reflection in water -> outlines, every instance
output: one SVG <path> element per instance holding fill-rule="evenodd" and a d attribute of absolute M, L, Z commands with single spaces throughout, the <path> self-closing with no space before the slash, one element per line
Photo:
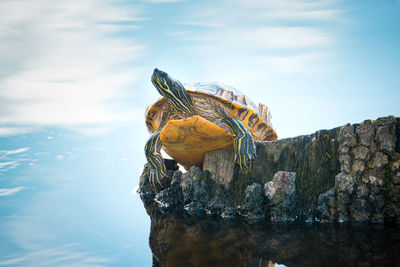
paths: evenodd
<path fill-rule="evenodd" d="M 276 263 L 288 266 L 345 266 L 352 265 L 363 266 L 378 265 L 393 266 L 400 261 L 400 227 L 392 227 L 381 224 L 358 223 L 348 224 L 273 224 L 269 223 L 221 220 L 204 216 L 190 217 L 183 212 L 172 214 L 162 214 L 152 203 L 147 203 L 147 211 L 151 218 L 150 246 L 153 253 L 153 266 L 272 266 Z"/>
<path fill-rule="evenodd" d="M 25 136 L 0 137 L 0 266 L 27 266 L 31 267 L 54 266 L 151 266 L 151 251 L 147 244 L 149 235 L 150 221 L 138 196 L 132 196 L 131 190 L 138 182 L 133 176 L 143 164 L 138 152 L 143 150 L 142 144 L 137 142 L 125 129 L 106 137 L 88 138 L 62 131 L 52 131 L 45 129 L 43 131 Z"/>

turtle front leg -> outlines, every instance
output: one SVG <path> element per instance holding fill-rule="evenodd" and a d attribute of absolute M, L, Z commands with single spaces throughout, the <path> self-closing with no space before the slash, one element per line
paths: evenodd
<path fill-rule="evenodd" d="M 155 131 L 148 140 L 145 146 L 145 154 L 148 162 L 150 166 L 147 170 L 147 173 L 149 178 L 149 182 L 152 187 L 153 191 L 156 192 L 156 184 L 157 182 L 162 188 L 163 186 L 160 180 L 164 177 L 168 177 L 166 172 L 166 168 L 162 157 L 160 151 L 161 153 L 161 146 L 162 146 L 160 138 L 160 131 Z"/>
<path fill-rule="evenodd" d="M 233 142 L 235 157 L 235 162 L 239 164 L 242 171 L 247 171 L 251 164 L 252 159 L 254 159 L 256 155 L 256 150 L 253 139 L 250 133 L 242 123 L 242 122 L 236 119 L 230 117 L 226 117 L 221 120 L 222 124 L 226 126 L 230 131 L 233 137 Z"/>

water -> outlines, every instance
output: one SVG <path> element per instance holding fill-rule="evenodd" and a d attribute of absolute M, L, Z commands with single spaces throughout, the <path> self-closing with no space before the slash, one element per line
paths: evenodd
<path fill-rule="evenodd" d="M 1 138 L 0 147 L 0 266 L 152 266 L 204 266 L 277 266 L 366 265 L 393 266 L 400 261 L 400 229 L 378 224 L 324 224 L 320 225 L 300 224 L 265 224 L 213 219 L 200 217 L 196 219 L 179 214 L 161 214 L 154 208 L 145 209 L 140 197 L 132 192 L 138 183 L 140 170 L 144 163 L 143 148 L 144 140 L 133 140 L 133 129 L 124 129 L 106 138 L 84 137 L 70 132 L 48 129 L 32 134 Z"/>
<path fill-rule="evenodd" d="M 68 132 L 46 130 L 33 134 L 2 138 L 0 145 L 0 266 L 151 266 L 152 256 L 148 243 L 150 222 L 139 196 L 131 192 L 138 183 L 140 168 L 144 163 L 143 149 L 143 142 L 131 140 L 132 134 L 124 129 L 108 138 L 84 137 Z"/>
<path fill-rule="evenodd" d="M 324 224 L 251 222 L 240 220 L 221 220 L 204 217 L 193 218 L 184 214 L 165 215 L 152 208 L 149 212 L 152 218 L 150 245 L 152 249 L 154 266 L 280 266 L 400 266 L 400 228 L 381 224 L 360 223 Z"/>

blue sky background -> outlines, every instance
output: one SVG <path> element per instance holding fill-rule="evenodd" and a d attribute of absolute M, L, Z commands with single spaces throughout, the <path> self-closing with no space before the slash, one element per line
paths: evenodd
<path fill-rule="evenodd" d="M 301 0 L 281 1 L 174 1 L 162 0 L 140 1 L 70 1 L 64 2 L 23 0 L 19 1 L 2 1 L 0 5 L 1 40 L 0 87 L 0 132 L 2 136 L 25 132 L 35 132 L 43 127 L 54 126 L 90 135 L 107 133 L 123 125 L 135 125 L 138 137 L 147 135 L 143 122 L 143 112 L 158 96 L 149 79 L 154 67 L 159 67 L 184 82 L 209 81 L 220 81 L 236 87 L 257 102 L 262 102 L 270 107 L 275 127 L 282 138 L 310 133 L 323 128 L 330 128 L 349 122 L 356 122 L 388 115 L 398 115 L 400 54 L 399 50 L 400 34 L 399 1 L 305 1 Z"/>
<path fill-rule="evenodd" d="M 180 1 L 162 0 L 132 1 L 90 0 L 62 1 L 6 0 L 0 2 L 0 220 L 0 238 L 5 241 L 0 245 L 0 265 L 52 264 L 69 266 L 78 265 L 94 266 L 132 262 L 149 265 L 152 258 L 147 244 L 149 220 L 138 198 L 130 192 L 138 183 L 140 170 L 145 162 L 143 147 L 148 135 L 144 121 L 144 109 L 159 97 L 149 80 L 155 66 L 186 83 L 201 81 L 219 81 L 233 86 L 246 94 L 256 103 L 261 102 L 270 107 L 273 123 L 281 139 L 388 115 L 400 116 L 400 0 L 362 1 L 249 0 L 245 1 Z"/>

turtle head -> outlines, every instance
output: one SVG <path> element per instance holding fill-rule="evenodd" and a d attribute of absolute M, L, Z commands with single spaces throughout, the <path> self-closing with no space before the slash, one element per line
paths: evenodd
<path fill-rule="evenodd" d="M 176 86 L 176 80 L 170 76 L 165 72 L 162 71 L 155 68 L 153 74 L 151 78 L 153 84 L 161 95 L 167 98 L 169 94 L 174 94 L 172 93 L 177 90 L 175 88 Z"/>
<path fill-rule="evenodd" d="M 165 97 L 168 101 L 176 110 L 182 114 L 187 115 L 193 115 L 197 114 L 197 113 L 192 103 L 192 101 L 188 93 L 179 80 L 175 79 L 166 73 L 155 68 L 153 74 L 151 78 L 153 84 L 161 95 Z"/>

